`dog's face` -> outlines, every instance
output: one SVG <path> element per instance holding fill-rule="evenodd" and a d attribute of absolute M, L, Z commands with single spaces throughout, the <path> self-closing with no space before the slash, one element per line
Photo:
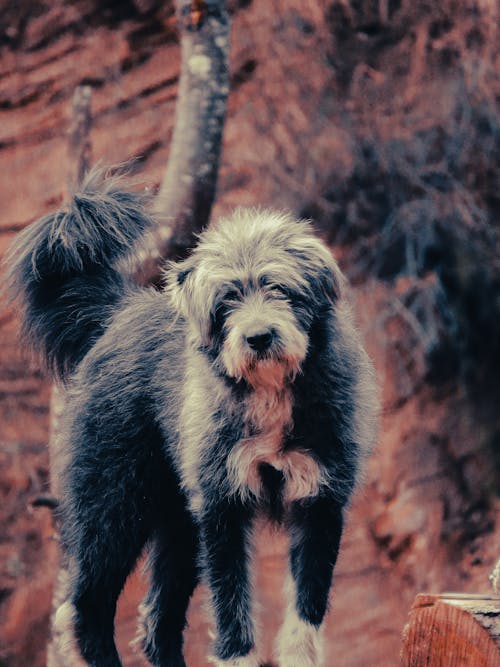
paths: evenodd
<path fill-rule="evenodd" d="M 197 343 L 210 357 L 221 372 L 237 381 L 244 380 L 254 386 L 263 384 L 281 386 L 285 378 L 292 378 L 299 370 L 308 350 L 310 330 L 314 322 L 332 308 L 339 295 L 342 276 L 327 247 L 315 237 L 309 223 L 297 220 L 286 214 L 271 211 L 237 210 L 231 218 L 223 219 L 201 235 L 199 244 L 187 260 L 171 266 L 168 272 L 168 290 L 175 309 L 186 318 Z"/>

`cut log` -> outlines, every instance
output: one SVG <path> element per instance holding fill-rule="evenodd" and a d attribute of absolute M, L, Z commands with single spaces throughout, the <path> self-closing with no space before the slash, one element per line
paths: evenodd
<path fill-rule="evenodd" d="M 496 596 L 449 593 L 439 595 L 419 594 L 416 598 L 409 615 L 409 620 L 403 632 L 402 664 L 407 667 L 500 667 L 500 597 Z"/>

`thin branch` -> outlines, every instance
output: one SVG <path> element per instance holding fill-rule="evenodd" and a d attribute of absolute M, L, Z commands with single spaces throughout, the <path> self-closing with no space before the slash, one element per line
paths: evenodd
<path fill-rule="evenodd" d="M 77 86 L 74 92 L 71 123 L 68 136 L 69 189 L 81 183 L 90 166 L 91 160 L 91 143 L 90 139 L 91 117 L 91 96 L 92 92 L 90 86 Z"/>
<path fill-rule="evenodd" d="M 31 507 L 46 507 L 50 509 L 56 509 L 59 505 L 59 500 L 55 496 L 48 494 L 40 494 L 32 499 L 30 503 Z"/>
<path fill-rule="evenodd" d="M 145 255 L 141 258 L 143 279 L 152 280 L 158 273 L 158 266 L 162 259 L 183 257 L 194 243 L 196 235 L 208 222 L 212 205 L 215 197 L 222 138 L 229 88 L 229 42 L 230 22 L 225 0 L 177 0 L 177 18 L 181 39 L 181 73 L 174 128 L 168 163 L 156 203 L 156 209 L 162 223 L 151 239 Z"/>

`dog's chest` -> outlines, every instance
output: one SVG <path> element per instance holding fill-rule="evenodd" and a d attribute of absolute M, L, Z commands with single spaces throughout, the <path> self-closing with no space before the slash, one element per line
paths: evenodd
<path fill-rule="evenodd" d="M 282 480 L 283 500 L 290 501 L 316 494 L 321 483 L 321 472 L 317 463 L 308 453 L 295 449 L 288 450 L 284 448 L 285 441 L 292 428 L 293 401 L 291 391 L 286 388 L 280 390 L 259 388 L 246 398 L 245 404 L 243 438 L 238 442 L 228 457 L 227 466 L 232 489 L 243 498 L 251 496 L 261 498 L 266 494 L 265 483 L 269 476 L 269 467 L 278 472 Z"/>
<path fill-rule="evenodd" d="M 260 389 L 249 394 L 245 402 L 244 423 L 244 434 L 248 442 L 260 450 L 263 456 L 268 457 L 267 463 L 271 463 L 274 458 L 281 448 L 284 437 L 291 427 L 292 421 L 292 396 L 289 389 L 276 390 L 272 389 Z"/>

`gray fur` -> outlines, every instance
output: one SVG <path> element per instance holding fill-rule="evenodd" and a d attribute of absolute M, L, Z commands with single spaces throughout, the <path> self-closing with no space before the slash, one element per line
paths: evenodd
<path fill-rule="evenodd" d="M 67 456 L 61 514 L 63 546 L 73 566 L 71 601 L 79 647 L 89 665 L 115 667 L 120 664 L 113 641 L 112 625 L 117 595 L 145 544 L 151 544 L 151 590 L 144 605 L 143 646 L 154 666 L 183 667 L 182 634 L 188 600 L 200 575 L 210 586 L 217 625 L 216 664 L 252 667 L 256 660 L 250 579 L 251 537 L 255 516 L 264 515 L 286 527 L 291 534 L 290 570 L 295 583 L 295 624 L 309 644 L 323 619 L 342 529 L 342 511 L 354 488 L 360 462 L 376 439 L 377 402 L 372 368 L 353 323 L 343 276 L 326 246 L 314 236 L 310 225 L 287 214 L 264 210 L 239 210 L 203 233 L 190 258 L 167 267 L 165 292 L 139 288 L 121 276 L 114 260 L 148 224 L 141 210 L 137 230 L 133 229 L 133 216 L 116 208 L 124 199 L 112 191 L 81 216 L 46 218 L 34 234 L 26 233 L 21 260 L 11 271 L 26 299 L 25 324 L 43 351 L 61 301 L 45 304 L 51 316 L 44 319 L 43 304 L 28 297 L 34 282 L 46 279 L 42 272 L 54 264 L 51 253 L 54 224 L 59 238 L 84 238 L 83 244 L 60 242 L 58 267 L 68 264 L 79 282 L 68 292 L 56 293 L 65 305 L 73 301 L 85 312 L 84 286 L 89 268 L 114 283 L 107 303 L 98 302 L 98 328 L 89 330 L 90 342 L 75 335 L 73 323 L 58 325 L 58 345 L 50 364 L 67 378 L 67 402 L 62 431 Z M 43 264 L 36 263 L 42 246 L 46 255 Z M 97 221 L 114 220 L 111 230 Z"/>

